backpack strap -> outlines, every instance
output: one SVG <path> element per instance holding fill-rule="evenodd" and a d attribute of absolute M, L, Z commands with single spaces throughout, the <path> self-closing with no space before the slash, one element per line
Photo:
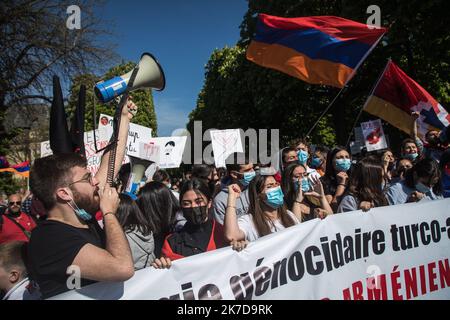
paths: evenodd
<path fill-rule="evenodd" d="M 4 216 L 9 220 L 15 224 L 24 234 L 27 238 L 28 239 L 30 239 L 31 235 L 31 232 L 27 230 L 19 223 L 14 219 L 10 217 L 6 214 Z"/>

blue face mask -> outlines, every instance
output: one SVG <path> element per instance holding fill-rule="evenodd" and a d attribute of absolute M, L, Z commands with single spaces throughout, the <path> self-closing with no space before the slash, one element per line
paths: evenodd
<path fill-rule="evenodd" d="M 311 187 L 308 179 L 307 178 L 303 178 L 300 183 L 298 180 L 294 182 L 295 188 L 296 193 L 298 191 L 300 186 L 301 186 L 301 188 L 302 192 L 306 192 L 310 191 Z"/>
<path fill-rule="evenodd" d="M 403 158 L 407 159 L 411 161 L 417 160 L 415 159 L 418 157 L 418 153 L 413 153 L 411 154 L 403 154 Z"/>
<path fill-rule="evenodd" d="M 419 183 L 416 184 L 415 187 L 418 192 L 426 194 L 427 193 L 430 191 L 430 188 L 419 182 Z"/>
<path fill-rule="evenodd" d="M 74 205 L 73 207 L 70 203 L 70 201 L 68 204 L 74 211 L 77 216 L 81 219 L 85 221 L 88 221 L 92 219 L 92 215 L 87 212 L 83 209 L 80 209 L 77 205 L 73 199 L 72 200 L 72 201 Z"/>
<path fill-rule="evenodd" d="M 298 161 L 299 163 L 304 165 L 304 163 L 305 165 L 307 161 L 309 157 L 309 156 L 308 152 L 307 152 L 303 150 L 299 150 L 297 154 L 298 156 Z"/>
<path fill-rule="evenodd" d="M 340 172 L 346 172 L 350 169 L 351 165 L 351 160 L 349 159 L 336 159 L 336 170 Z"/>
<path fill-rule="evenodd" d="M 321 159 L 317 157 L 313 157 L 311 161 L 311 165 L 310 166 L 315 169 L 319 168 L 321 166 L 322 162 L 322 160 Z"/>
<path fill-rule="evenodd" d="M 247 172 L 243 173 L 243 179 L 241 179 L 239 180 L 242 185 L 244 186 L 248 186 L 253 179 L 256 175 L 256 172 L 252 171 L 253 172 Z"/>
<path fill-rule="evenodd" d="M 266 195 L 267 199 L 266 201 L 267 205 L 268 205 L 273 208 L 276 209 L 280 208 L 283 204 L 284 202 L 284 196 L 282 190 L 280 186 L 273 188 L 266 191 Z"/>

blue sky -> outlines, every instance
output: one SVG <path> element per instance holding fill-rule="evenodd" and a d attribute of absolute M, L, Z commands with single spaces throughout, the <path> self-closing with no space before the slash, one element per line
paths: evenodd
<path fill-rule="evenodd" d="M 204 67 L 214 49 L 235 45 L 240 36 L 239 27 L 247 10 L 247 0 L 152 0 L 132 0 L 124 1 L 108 0 L 102 10 L 102 18 L 112 21 L 114 25 L 112 31 L 116 36 L 112 39 L 117 45 L 117 52 L 123 59 L 137 62 L 143 52 L 149 52 L 156 56 L 164 70 L 166 78 L 166 89 L 161 92 L 153 92 L 154 101 L 158 124 L 158 136 L 169 136 L 175 128 L 184 128 L 187 121 L 188 115 L 195 106 L 198 94 L 203 85 L 204 77 Z"/>

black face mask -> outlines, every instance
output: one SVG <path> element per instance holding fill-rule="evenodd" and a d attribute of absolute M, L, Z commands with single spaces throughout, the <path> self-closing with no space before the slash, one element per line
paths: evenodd
<path fill-rule="evenodd" d="M 199 225 L 204 223 L 206 219 L 207 215 L 207 206 L 200 206 L 198 207 L 186 208 L 182 208 L 182 211 L 184 216 L 187 220 L 189 222 L 196 225 Z"/>

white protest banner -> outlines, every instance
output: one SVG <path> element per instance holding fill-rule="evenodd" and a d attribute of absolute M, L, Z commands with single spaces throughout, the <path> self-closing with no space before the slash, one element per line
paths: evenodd
<path fill-rule="evenodd" d="M 152 138 L 146 143 L 141 143 L 140 148 L 141 152 L 139 156 L 141 159 L 145 159 L 154 162 L 158 164 L 159 168 L 163 169 L 168 168 L 178 168 L 181 163 L 184 150 L 186 144 L 187 138 L 186 136 L 174 136 L 172 137 L 164 137 Z"/>
<path fill-rule="evenodd" d="M 315 219 L 264 237 L 251 243 L 241 252 L 234 251 L 229 247 L 174 261 L 170 269 L 160 270 L 149 268 L 137 271 L 134 277 L 123 283 L 98 283 L 54 297 L 54 299 L 197 299 L 250 299 L 254 300 L 299 299 L 363 300 L 450 299 L 450 199 L 445 199 L 378 208 L 365 212 L 358 211 L 332 215 L 323 220 Z"/>
<path fill-rule="evenodd" d="M 368 152 L 387 148 L 386 137 L 383 130 L 382 124 L 380 119 L 375 120 L 361 123 L 362 130 L 366 147 Z"/>
<path fill-rule="evenodd" d="M 225 161 L 230 154 L 237 152 L 243 152 L 243 148 L 239 129 L 228 129 L 226 130 L 211 130 L 211 139 L 214 156 L 215 166 L 218 168 L 225 167 Z"/>
<path fill-rule="evenodd" d="M 126 154 L 130 156 L 140 157 L 140 152 L 139 148 L 141 143 L 147 143 L 152 136 L 152 129 L 136 124 L 130 123 L 127 144 L 127 149 Z M 109 141 L 113 133 L 113 117 L 104 114 L 100 114 L 98 129 L 99 135 L 101 140 Z"/>
<path fill-rule="evenodd" d="M 92 174 L 96 173 L 100 165 L 103 152 L 96 153 L 94 141 L 93 130 L 86 132 L 84 134 L 85 153 L 87 162 L 87 168 Z M 52 150 L 50 148 L 50 141 L 41 142 L 41 158 L 52 154 Z M 109 141 L 101 139 L 98 134 L 98 129 L 96 135 L 97 149 L 99 150 L 107 146 Z M 125 156 L 123 163 L 128 163 L 129 161 L 128 156 Z"/>

